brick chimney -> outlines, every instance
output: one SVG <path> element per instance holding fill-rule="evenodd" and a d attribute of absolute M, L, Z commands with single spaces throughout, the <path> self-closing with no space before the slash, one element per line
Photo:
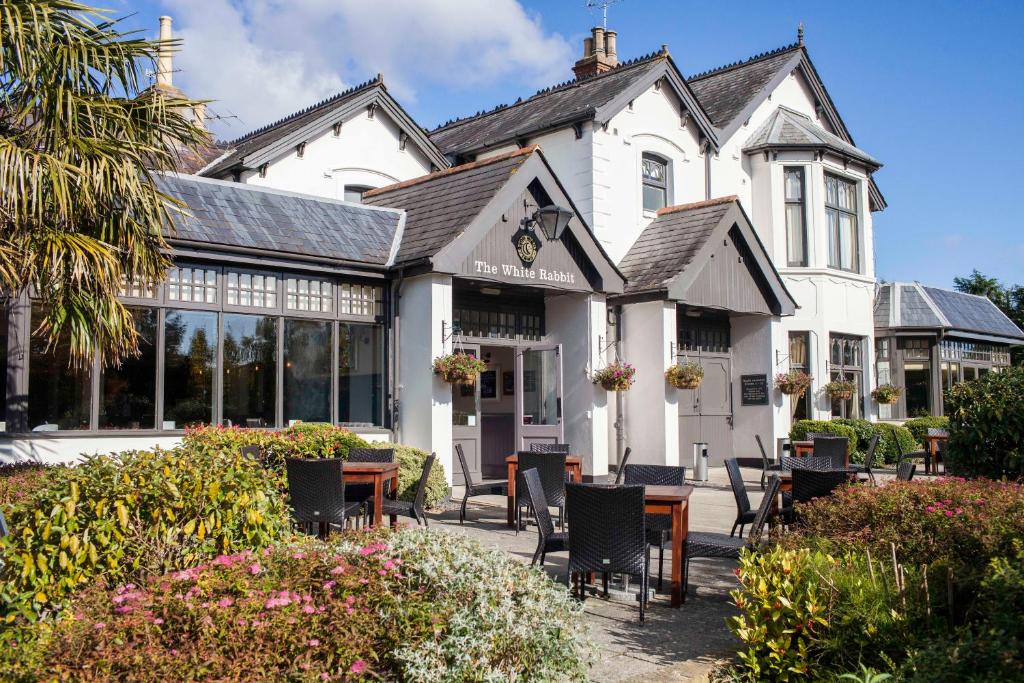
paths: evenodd
<path fill-rule="evenodd" d="M 617 32 L 607 30 L 601 27 L 593 27 L 592 36 L 585 38 L 583 42 L 584 48 L 582 58 L 575 63 L 573 70 L 577 79 L 587 78 L 610 70 L 617 65 Z"/>

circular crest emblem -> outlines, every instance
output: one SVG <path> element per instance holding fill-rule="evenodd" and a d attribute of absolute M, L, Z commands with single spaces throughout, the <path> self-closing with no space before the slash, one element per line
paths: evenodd
<path fill-rule="evenodd" d="M 518 238 L 515 245 L 518 257 L 525 264 L 532 264 L 537 257 L 539 246 L 536 239 L 533 234 L 524 231 Z"/>

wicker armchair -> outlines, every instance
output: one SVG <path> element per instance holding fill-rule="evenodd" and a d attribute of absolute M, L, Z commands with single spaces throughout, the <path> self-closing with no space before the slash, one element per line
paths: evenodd
<path fill-rule="evenodd" d="M 560 552 L 568 550 L 568 536 L 566 532 L 556 532 L 550 515 L 548 503 L 545 497 L 539 473 L 534 469 L 522 471 L 522 478 L 525 487 L 524 491 L 532 507 L 535 511 L 539 535 L 538 544 L 531 563 L 531 567 L 539 561 L 543 567 L 547 552 Z"/>
<path fill-rule="evenodd" d="M 911 481 L 916 471 L 917 464 L 905 461 L 904 462 L 900 462 L 897 468 L 897 474 L 896 479 L 899 481 Z"/>
<path fill-rule="evenodd" d="M 566 453 L 541 454 L 528 451 L 518 451 L 518 470 L 516 484 L 516 492 L 524 490 L 521 472 L 531 469 L 536 469 L 539 475 L 546 500 L 550 506 L 558 508 L 559 526 L 563 532 L 565 528 L 565 511 L 566 503 L 565 496 L 566 478 L 565 474 L 566 460 Z M 531 509 L 528 499 L 516 493 L 516 506 L 517 518 L 516 531 L 517 535 L 522 525 L 522 513 L 525 508 L 528 513 Z"/>
<path fill-rule="evenodd" d="M 389 463 L 394 462 L 395 452 L 394 448 L 384 448 L 380 449 L 370 448 L 351 448 L 348 452 L 347 461 L 355 463 Z M 372 484 L 353 484 L 348 486 L 347 493 L 348 500 L 363 503 L 373 496 L 374 488 Z M 383 482 L 385 496 L 390 494 L 390 479 Z"/>
<path fill-rule="evenodd" d="M 467 502 L 470 497 L 481 495 L 508 495 L 508 481 L 500 480 L 474 482 L 461 444 L 456 444 L 455 449 L 464 476 L 465 494 L 460 509 L 460 524 L 464 524 Z"/>
<path fill-rule="evenodd" d="M 738 538 L 717 533 L 697 532 L 689 532 L 686 541 L 683 583 L 683 592 L 684 600 L 688 590 L 689 567 L 691 560 L 701 558 L 738 558 L 741 550 L 746 547 L 754 547 L 760 543 L 763 530 L 779 491 L 781 483 L 779 475 L 770 474 L 763 498 L 755 515 L 747 539 Z"/>
<path fill-rule="evenodd" d="M 784 473 L 799 469 L 821 471 L 826 471 L 835 469 L 831 458 L 814 456 L 804 456 L 800 457 L 788 456 L 781 457 L 781 469 Z"/>
<path fill-rule="evenodd" d="M 564 454 L 568 455 L 570 452 L 570 445 L 561 443 L 535 443 L 530 443 L 529 448 L 530 452 L 534 453 L 557 454 Z"/>
<path fill-rule="evenodd" d="M 743 537 L 743 527 L 753 521 L 757 513 L 751 508 L 749 499 L 737 459 L 733 458 L 724 460 L 737 508 L 737 516 L 729 536 L 735 536 L 738 526 L 740 537 Z"/>
<path fill-rule="evenodd" d="M 628 463 L 631 455 L 631 448 L 626 446 L 622 459 L 618 465 L 615 480 L 615 484 L 621 484 L 624 474 L 624 469 Z"/>
<path fill-rule="evenodd" d="M 818 458 L 830 458 L 833 469 L 845 468 L 848 462 L 849 440 L 847 437 L 828 436 L 817 436 L 813 439 L 814 445 L 813 457 Z"/>
<path fill-rule="evenodd" d="M 643 486 L 607 486 L 580 484 L 568 484 L 566 493 L 567 503 L 573 514 L 572 524 L 568 536 L 569 555 L 567 580 L 571 583 L 577 577 L 578 595 L 581 600 L 585 597 L 584 586 L 585 575 L 592 572 L 604 573 L 607 588 L 607 575 L 614 572 L 640 578 L 640 622 L 644 621 L 649 588 L 650 547 L 646 540 L 644 507 L 645 497 Z"/>
<path fill-rule="evenodd" d="M 867 475 L 872 486 L 877 484 L 872 469 L 874 462 L 876 449 L 880 441 L 880 436 L 876 434 L 870 440 L 863 464 L 849 464 L 848 470 Z"/>
<path fill-rule="evenodd" d="M 626 485 L 646 485 L 681 486 L 685 484 L 685 467 L 673 466 L 638 464 L 625 465 L 624 481 Z M 667 515 L 656 515 L 648 514 L 645 521 L 647 542 L 653 546 L 657 546 L 659 551 L 657 590 L 661 590 L 663 578 L 663 562 L 665 546 L 671 542 L 671 517 Z"/>
<path fill-rule="evenodd" d="M 770 461 L 768 457 L 759 434 L 755 434 L 755 439 L 760 453 L 762 464 L 762 471 L 760 483 L 761 489 L 765 490 L 767 478 L 770 472 L 776 472 L 781 471 L 782 467 L 780 463 L 774 463 Z"/>
<path fill-rule="evenodd" d="M 382 515 L 400 515 L 409 517 L 416 520 L 418 524 L 422 523 L 429 528 L 429 523 L 424 510 L 424 505 L 428 480 L 430 472 L 436 459 L 436 454 L 432 453 L 426 459 L 424 464 L 413 501 L 396 500 L 386 497 L 382 501 Z M 372 495 L 367 501 L 367 510 L 373 509 L 375 501 Z"/>
<path fill-rule="evenodd" d="M 838 487 L 848 481 L 849 474 L 846 469 L 832 470 L 794 469 L 792 473 L 792 495 L 784 498 L 781 514 L 786 524 L 792 524 L 796 518 L 796 513 L 794 503 L 806 503 L 816 498 L 829 496 Z"/>
<path fill-rule="evenodd" d="M 345 502 L 345 485 L 343 477 L 343 460 L 339 458 L 329 459 L 304 459 L 286 458 L 286 469 L 289 497 L 293 520 L 308 532 L 314 523 L 319 526 L 318 535 L 326 538 L 331 524 L 343 527 L 347 519 L 358 518 L 360 504 Z"/>

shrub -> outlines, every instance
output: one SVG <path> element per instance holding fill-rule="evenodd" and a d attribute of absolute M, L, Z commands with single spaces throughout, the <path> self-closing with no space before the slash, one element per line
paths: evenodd
<path fill-rule="evenodd" d="M 922 450 L 925 446 L 924 438 L 929 428 L 934 428 L 949 429 L 949 418 L 944 416 L 928 416 L 909 419 L 902 425 L 911 432 L 918 448 Z"/>
<path fill-rule="evenodd" d="M 11 534 L 0 541 L 4 561 L 0 604 L 10 618 L 16 612 L 26 617 L 59 606 L 69 595 L 97 578 L 116 583 L 154 572 L 191 567 L 216 554 L 262 548 L 275 541 L 289 528 L 285 503 L 263 468 L 236 453 L 181 448 L 172 450 L 136 451 L 86 458 L 79 466 L 54 468 L 45 485 L 11 510 Z"/>
<path fill-rule="evenodd" d="M 876 461 L 888 464 L 896 463 L 901 455 L 913 452 L 916 448 L 916 443 L 911 432 L 902 426 L 888 423 L 873 423 L 874 428 L 881 437 L 876 452 Z"/>
<path fill-rule="evenodd" d="M 18 503 L 46 484 L 48 473 L 53 468 L 32 462 L 0 465 L 0 510 L 7 507 Z"/>
<path fill-rule="evenodd" d="M 997 478 L 1004 476 L 1015 478 L 1024 477 L 1024 367 L 1016 367 L 997 373 L 989 373 L 977 380 L 960 383 L 950 388 L 946 393 L 945 406 L 950 419 L 950 436 L 948 452 L 948 464 L 950 471 L 966 476 L 987 476 Z"/>
<path fill-rule="evenodd" d="M 400 466 L 399 475 L 399 498 L 410 501 L 414 499 L 424 463 L 429 454 L 422 450 L 399 444 L 380 442 L 374 442 L 369 445 L 374 448 L 395 448 L 395 457 Z M 429 508 L 438 508 L 449 495 L 449 490 L 443 465 L 436 459 L 428 479 L 425 505 Z"/>
<path fill-rule="evenodd" d="M 187 430 L 183 442 L 186 447 L 238 452 L 244 446 L 259 445 L 263 461 L 267 464 L 283 470 L 285 458 L 345 458 L 351 448 L 368 447 L 368 443 L 356 434 L 344 428 L 324 423 L 299 423 L 282 430 L 249 429 L 237 427 L 205 426 Z"/>
<path fill-rule="evenodd" d="M 65 679 L 94 678 L 133 681 L 164 680 L 585 680 L 588 651 L 580 609 L 564 589 L 541 573 L 463 537 L 437 532 L 404 531 L 393 535 L 347 536 L 331 544 L 307 540 L 269 551 L 222 556 L 204 565 L 110 591 L 101 586 L 90 588 L 75 601 L 72 618 L 60 621 L 52 633 L 1 654 L 8 661 L 4 677 L 43 659 L 36 671 Z"/>
<path fill-rule="evenodd" d="M 796 441 L 807 440 L 807 433 L 823 433 L 846 437 L 849 441 L 851 462 L 863 462 L 863 454 L 858 449 L 858 435 L 854 428 L 836 421 L 803 420 L 799 420 L 793 423 L 790 434 L 790 439 Z"/>

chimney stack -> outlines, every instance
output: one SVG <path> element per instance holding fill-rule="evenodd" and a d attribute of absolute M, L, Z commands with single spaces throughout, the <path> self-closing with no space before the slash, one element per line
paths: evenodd
<path fill-rule="evenodd" d="M 172 48 L 169 43 L 172 39 L 171 17 L 164 15 L 159 18 L 160 26 L 159 38 L 161 42 L 158 53 L 157 66 L 156 81 L 157 87 L 173 87 L 173 59 Z"/>
<path fill-rule="evenodd" d="M 610 70 L 617 65 L 617 32 L 609 31 L 602 27 L 593 27 L 591 37 L 584 38 L 584 53 L 582 58 L 576 62 L 573 68 L 574 73 L 577 79 L 584 79 Z"/>

